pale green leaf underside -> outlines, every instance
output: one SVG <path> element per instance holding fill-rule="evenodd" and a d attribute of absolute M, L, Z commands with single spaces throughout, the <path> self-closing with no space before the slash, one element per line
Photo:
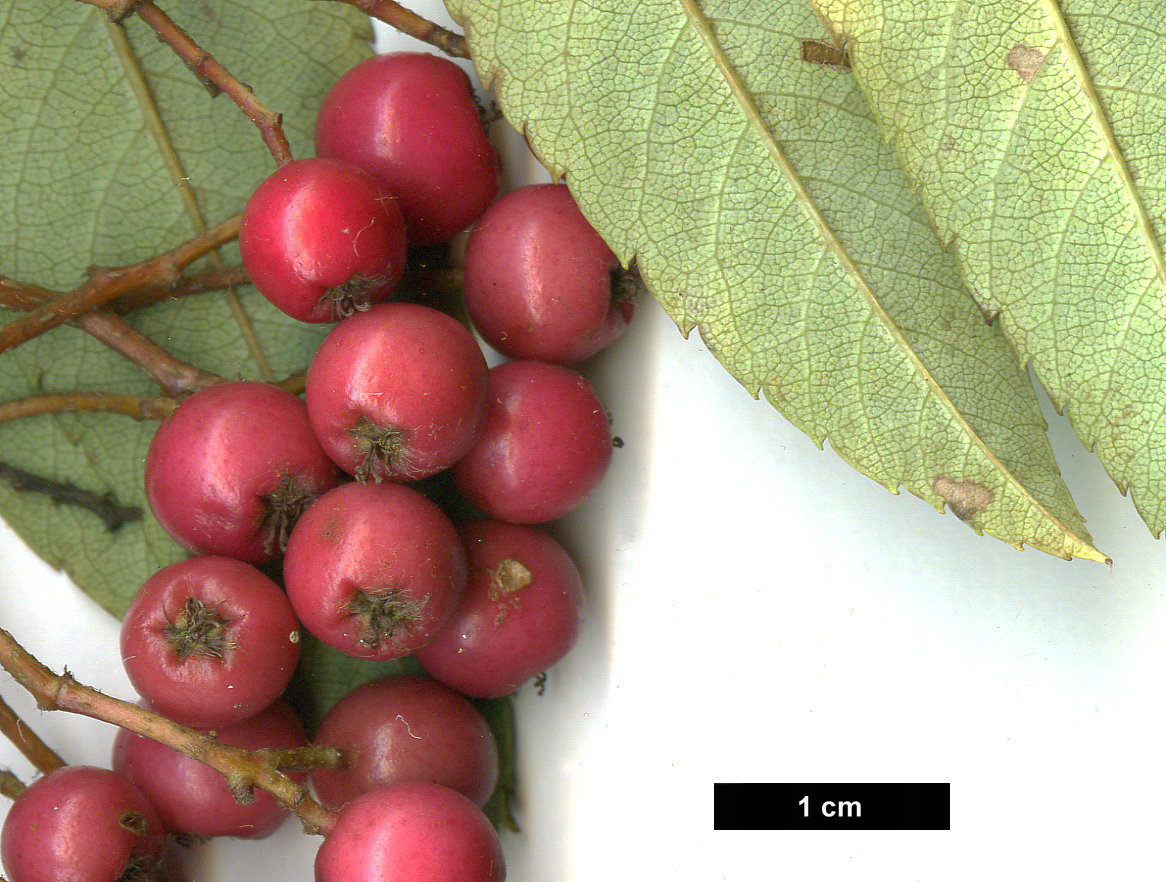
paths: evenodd
<path fill-rule="evenodd" d="M 495 87 L 504 111 L 554 172 L 563 171 L 584 212 L 622 258 L 637 257 L 649 288 L 685 332 L 695 327 L 729 371 L 754 394 L 762 392 L 796 425 L 896 493 L 901 486 L 942 508 L 944 503 L 974 526 L 1017 546 L 1028 544 L 1054 554 L 1100 559 L 1057 472 L 1031 386 L 997 328 L 990 326 L 962 288 L 954 261 L 937 246 L 924 214 L 883 142 L 852 76 L 799 60 L 800 40 L 826 36 L 808 6 L 794 3 L 726 2 L 689 6 L 684 2 L 537 3 L 532 0 L 446 0 L 453 16 L 464 24 L 479 73 Z"/>
<path fill-rule="evenodd" d="M 82 3 L 17 0 L 0 11 L 0 113 L 7 126 L 0 148 L 0 211 L 12 221 L 0 228 L 0 275 L 67 291 L 79 283 L 88 264 L 125 265 L 171 248 L 193 235 L 198 216 L 210 225 L 240 211 L 252 188 L 275 167 L 253 124 L 224 95 L 212 99 L 169 48 L 136 18 L 126 20 L 126 33 L 163 125 L 163 139 L 173 147 L 187 181 L 176 181 L 148 124 L 149 111 L 130 85 L 103 13 Z M 142 487 L 142 463 L 155 426 L 118 416 L 68 414 L 27 419 L 0 425 L 0 458 L 18 467 L 141 507 L 145 520 L 109 534 L 92 514 L 0 485 L 0 513 L 40 556 L 63 569 L 100 604 L 119 616 L 146 575 L 184 554 L 149 515 Z M 288 4 L 282 0 L 212 0 L 196 4 L 172 4 L 169 11 L 191 36 L 245 82 L 265 104 L 281 113 L 296 156 L 310 155 L 314 110 L 334 78 L 368 53 L 368 19 L 337 4 Z M 65 326 L 0 357 L 0 398 L 12 399 L 41 392 L 87 390 L 154 395 L 158 388 L 137 369 L 82 332 Z M 227 378 L 261 378 L 240 329 L 220 295 L 205 295 L 163 305 L 132 317 L 134 325 L 182 359 Z M 305 367 L 324 330 L 289 319 L 250 290 L 241 292 L 245 311 L 275 377 Z M 199 215 L 192 216 L 180 190 L 188 182 Z"/>
<path fill-rule="evenodd" d="M 1120 490 L 1129 490 L 1140 513 L 1156 536 L 1166 525 L 1166 272 L 1159 232 L 1166 219 L 1166 132 L 1166 24 L 1161 3 L 1151 0 L 1111 3 L 1047 0 L 890 2 L 814 0 L 840 39 L 848 40 L 857 76 L 944 243 L 950 241 L 967 285 L 987 311 L 998 314 L 1022 361 L 1029 362 L 1057 405 L 1066 409 L 1084 445 L 1095 450 Z"/>

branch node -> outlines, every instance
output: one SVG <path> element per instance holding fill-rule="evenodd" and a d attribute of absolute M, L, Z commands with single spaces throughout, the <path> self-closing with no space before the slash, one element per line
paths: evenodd
<path fill-rule="evenodd" d="M 213 99 L 223 92 L 222 88 L 215 83 L 212 76 L 204 72 L 204 66 L 214 62 L 214 57 L 204 52 L 186 65 L 191 72 Z"/>
<path fill-rule="evenodd" d="M 106 6 L 108 16 L 111 22 L 115 24 L 119 24 L 136 12 L 137 8 L 148 0 L 114 0 Z"/>
<path fill-rule="evenodd" d="M 60 709 L 62 696 L 73 682 L 75 682 L 74 678 L 67 668 L 63 668 L 62 673 L 53 677 L 49 671 L 45 669 L 51 678 L 52 689 L 34 692 L 33 696 L 39 709 L 43 711 L 52 711 Z"/>

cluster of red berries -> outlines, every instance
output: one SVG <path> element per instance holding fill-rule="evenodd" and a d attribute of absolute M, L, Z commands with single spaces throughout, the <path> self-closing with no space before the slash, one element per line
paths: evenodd
<path fill-rule="evenodd" d="M 397 53 L 368 59 L 340 79 L 325 99 L 317 121 L 316 157 L 287 164 L 259 185 L 243 212 L 239 248 L 254 286 L 280 309 L 306 322 L 335 322 L 308 367 L 304 398 L 273 385 L 245 380 L 215 385 L 186 398 L 156 432 L 144 466 L 147 498 L 159 523 L 193 557 L 161 569 L 142 586 L 123 620 L 121 648 L 127 674 L 146 707 L 240 747 L 296 748 L 309 740 L 283 695 L 298 664 L 303 629 L 333 648 L 362 659 L 414 658 L 429 676 L 386 677 L 357 688 L 330 710 L 311 742 L 341 749 L 346 764 L 301 776 L 337 819 L 318 852 L 315 877 L 323 882 L 499 882 L 506 873 L 496 833 L 481 810 L 498 781 L 498 752 L 489 725 L 467 699 L 505 696 L 559 660 L 575 642 L 584 614 L 581 576 L 566 550 L 540 527 L 577 507 L 609 468 L 613 444 L 608 415 L 588 382 L 572 367 L 620 336 L 632 315 L 634 285 L 560 183 L 527 187 L 498 198 L 498 158 L 487 138 L 467 75 L 451 61 L 421 53 Z M 116 738 L 112 770 L 74 769 L 43 776 L 13 805 L 3 832 L 3 861 L 11 882 L 45 878 L 117 879 L 100 868 L 156 859 L 163 832 L 253 838 L 269 835 L 287 813 L 267 794 L 241 806 L 218 774 L 163 745 L 124 731 Z M 465 243 L 464 306 L 474 329 L 504 360 L 492 367 L 470 327 L 432 306 L 394 298 L 412 249 L 444 242 L 472 225 Z M 44 806 L 66 799 L 93 799 L 117 810 L 102 846 L 69 850 L 101 856 L 101 867 L 83 870 L 43 862 L 63 828 L 45 820 Z M 473 516 L 455 518 L 428 482 L 442 477 Z"/>

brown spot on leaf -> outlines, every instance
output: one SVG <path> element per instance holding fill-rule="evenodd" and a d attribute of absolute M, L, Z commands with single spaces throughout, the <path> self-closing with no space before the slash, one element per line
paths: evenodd
<path fill-rule="evenodd" d="M 848 51 L 844 48 L 819 39 L 802 39 L 800 45 L 800 57 L 803 62 L 826 66 L 842 71 L 851 71 L 851 65 Z"/>
<path fill-rule="evenodd" d="M 966 521 L 987 508 L 994 499 L 994 492 L 978 482 L 957 480 L 941 475 L 933 479 L 932 490 L 943 499 L 950 511 L 960 519 Z"/>
<path fill-rule="evenodd" d="M 1018 43 L 1012 47 L 1006 55 L 1005 62 L 1008 67 L 1017 73 L 1024 83 L 1031 83 L 1047 54 L 1039 49 Z"/>

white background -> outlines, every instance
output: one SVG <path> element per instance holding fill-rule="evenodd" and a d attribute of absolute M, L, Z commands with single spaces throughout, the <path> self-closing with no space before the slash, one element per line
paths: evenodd
<path fill-rule="evenodd" d="M 518 700 L 521 835 L 504 835 L 511 882 L 670 879 L 700 882 L 795 879 L 1148 878 L 1166 814 L 1158 795 L 1164 784 L 1161 704 L 1164 658 L 1163 550 L 1061 418 L 1046 408 L 1057 457 L 1100 549 L 1115 559 L 1112 567 L 1015 550 L 908 496 L 893 496 L 812 443 L 729 378 L 695 338 L 685 341 L 654 303 L 644 302 L 627 337 L 586 366 L 625 443 L 597 495 L 555 529 L 586 575 L 591 614 L 579 645 L 550 675 L 544 696 L 524 689 Z M 942 832 L 714 832 L 711 787 L 717 781 L 854 782 L 951 782 L 952 830 Z M 47 664 L 114 694 L 132 698 L 116 653 L 117 624 L 4 530 L 0 532 L 0 621 Z M 189 855 L 189 875 L 197 880 L 310 879 L 315 842 L 292 823 L 263 843 L 211 843 Z M 0 674 L 0 693 L 70 761 L 106 764 L 112 733 L 100 723 L 36 711 L 9 678 Z M 29 780 L 29 766 L 5 744 L 0 759 Z M 414 7 L 446 22 L 438 3 Z"/>

